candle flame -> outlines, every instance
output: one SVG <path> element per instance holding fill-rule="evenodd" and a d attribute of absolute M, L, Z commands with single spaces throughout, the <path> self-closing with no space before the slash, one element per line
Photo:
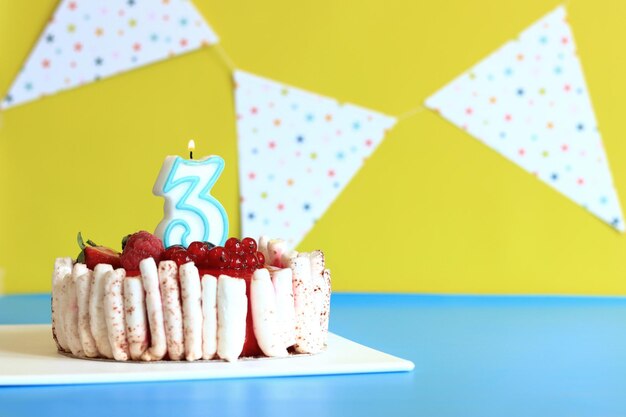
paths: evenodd
<path fill-rule="evenodd" d="M 192 138 L 190 141 L 189 139 L 188 145 L 188 149 L 190 152 L 195 150 L 195 142 Z"/>

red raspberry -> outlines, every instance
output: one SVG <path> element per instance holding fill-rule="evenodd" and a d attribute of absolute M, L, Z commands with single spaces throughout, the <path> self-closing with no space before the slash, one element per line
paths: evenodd
<path fill-rule="evenodd" d="M 139 231 L 130 236 L 127 241 L 120 259 L 122 267 L 127 270 L 139 270 L 139 264 L 141 260 L 152 257 L 158 265 L 165 251 L 162 241 L 157 237 L 146 231 Z"/>

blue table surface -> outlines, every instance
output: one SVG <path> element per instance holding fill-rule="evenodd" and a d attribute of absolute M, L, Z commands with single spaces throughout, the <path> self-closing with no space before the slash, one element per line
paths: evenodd
<path fill-rule="evenodd" d="M 360 294 L 334 294 L 332 300 L 331 331 L 364 344 L 413 361 L 416 366 L 414 372 L 378 374 L 141 383 L 28 387 L 8 387 L 0 389 L 0 416 L 34 416 L 38 411 L 47 416 L 115 416 L 131 414 L 138 416 L 182 416 L 230 415 L 237 416 L 343 416 L 347 415 L 524 417 L 549 416 L 626 416 L 626 298 L 545 297 L 492 297 Z M 49 323 L 49 295 L 0 296 L 0 324 Z"/>

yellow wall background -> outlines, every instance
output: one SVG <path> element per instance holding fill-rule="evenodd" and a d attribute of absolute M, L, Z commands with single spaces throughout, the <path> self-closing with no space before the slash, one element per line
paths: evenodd
<path fill-rule="evenodd" d="M 622 294 L 626 292 L 626 238 L 433 113 L 425 112 L 399 123 L 302 244 L 300 249 L 324 248 L 333 273 L 335 291 L 404 291 L 446 293 L 509 293 Z M 213 192 L 230 214 L 232 233 L 239 231 L 235 118 L 229 73 L 214 50 L 209 48 L 5 111 L 0 132 L 0 268 L 4 268 L 6 293 L 49 291 L 52 265 L 55 256 L 77 255 L 76 231 L 100 243 L 117 247 L 122 236 L 140 229 L 153 230 L 162 215 L 162 201 L 150 192 L 165 154 L 184 153 L 187 140 L 195 137 L 198 155 L 213 153 L 224 156 L 228 166 Z M 295 2 L 285 0 L 247 1 L 194 0 L 221 38 L 222 45 L 240 69 L 391 114 L 403 113 L 558 5 L 555 1 L 537 0 L 503 2 L 499 0 L 381 1 L 374 0 Z M 623 113 L 626 88 L 626 24 L 626 2 L 571 0 L 568 11 L 619 194 L 626 204 L 626 131 Z M 56 0 L 29 2 L 0 0 L 0 92 L 5 93 L 56 5 Z"/>

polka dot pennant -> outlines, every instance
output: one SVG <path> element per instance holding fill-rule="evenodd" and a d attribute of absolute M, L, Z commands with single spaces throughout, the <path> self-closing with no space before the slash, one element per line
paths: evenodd
<path fill-rule="evenodd" d="M 240 71 L 234 73 L 240 177 L 242 236 L 281 236 L 294 248 L 324 213 L 384 138 L 385 134 L 395 123 L 397 119 L 351 104 L 340 104 L 335 100 Z"/>
<path fill-rule="evenodd" d="M 509 42 L 426 100 L 425 105 L 589 211 L 619 231 L 624 231 L 624 220 L 592 106 L 570 27 L 563 7 L 559 7 L 522 32 L 517 39 Z"/>
<path fill-rule="evenodd" d="M 85 84 L 197 49 L 203 46 L 218 43 L 218 38 L 191 2 L 186 0 L 62 0 L 48 23 L 19 74 L 0 104 L 4 109 Z"/>

